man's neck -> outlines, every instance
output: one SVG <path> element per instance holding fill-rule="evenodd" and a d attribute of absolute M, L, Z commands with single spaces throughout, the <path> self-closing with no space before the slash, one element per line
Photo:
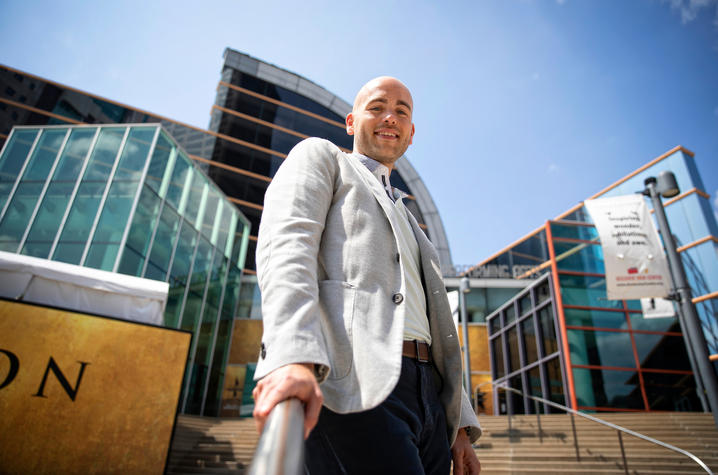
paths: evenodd
<path fill-rule="evenodd" d="M 362 153 L 355 149 L 351 152 L 355 155 L 362 157 L 366 159 L 370 159 L 378 164 L 382 165 L 387 168 L 388 168 L 390 174 L 393 169 L 393 166 L 394 162 L 386 163 L 383 161 L 378 160 L 375 158 Z"/>

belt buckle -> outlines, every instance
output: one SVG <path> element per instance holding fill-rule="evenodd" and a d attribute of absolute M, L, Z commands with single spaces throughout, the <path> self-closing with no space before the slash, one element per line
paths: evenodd
<path fill-rule="evenodd" d="M 419 346 L 419 341 L 414 339 L 414 343 L 416 352 L 416 358 L 418 362 L 424 363 L 428 363 L 430 362 L 428 353 L 426 359 L 422 359 L 420 355 Z M 428 352 L 428 347 L 427 349 L 427 354 Z"/>

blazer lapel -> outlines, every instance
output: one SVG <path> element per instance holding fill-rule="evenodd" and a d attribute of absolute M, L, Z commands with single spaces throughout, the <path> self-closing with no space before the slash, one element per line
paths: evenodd
<path fill-rule="evenodd" d="M 349 163 L 358 174 L 367 187 L 369 188 L 384 212 L 392 228 L 396 239 L 398 223 L 395 220 L 397 219 L 396 210 L 392 208 L 394 205 L 389 199 L 385 190 L 377 179 L 368 168 L 357 159 L 353 157 L 349 154 L 345 154 L 346 158 Z"/>

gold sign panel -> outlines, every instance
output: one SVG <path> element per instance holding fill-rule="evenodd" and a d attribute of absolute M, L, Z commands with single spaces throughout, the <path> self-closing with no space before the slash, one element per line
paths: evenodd
<path fill-rule="evenodd" d="M 0 473 L 106 473 L 159 474 L 163 472 L 167 458 L 191 337 L 191 333 L 0 299 Z"/>

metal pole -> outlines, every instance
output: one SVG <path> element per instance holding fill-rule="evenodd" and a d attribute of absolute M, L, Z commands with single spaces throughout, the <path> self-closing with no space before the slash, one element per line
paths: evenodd
<path fill-rule="evenodd" d="M 464 379 L 466 391 L 470 398 L 474 395 L 471 386 L 471 379 L 470 360 L 468 338 L 468 331 L 465 295 L 470 289 L 469 279 L 467 277 L 463 277 L 460 282 L 459 296 L 462 330 L 462 339 L 464 362 Z"/>
<path fill-rule="evenodd" d="M 509 392 L 504 389 L 504 393 L 506 398 L 507 407 L 508 421 L 508 433 L 509 443 L 513 443 L 512 417 L 512 405 L 509 400 Z"/>
<path fill-rule="evenodd" d="M 712 412 L 706 398 L 706 394 L 697 362 L 693 347 L 690 342 L 683 311 L 680 308 L 677 313 L 680 327 L 687 353 L 689 358 L 689 362 L 694 375 L 696 386 L 697 395 L 701 404 L 703 412 Z M 678 288 L 675 282 L 675 277 L 671 275 L 674 288 Z"/>
<path fill-rule="evenodd" d="M 675 241 L 671 232 L 660 197 L 656 188 L 656 178 L 650 177 L 645 180 L 646 190 L 652 201 L 654 211 L 667 253 L 669 266 L 674 277 L 677 296 L 691 347 L 694 352 L 696 363 L 698 367 L 699 376 L 703 382 L 707 397 L 714 419 L 714 423 L 718 428 L 718 385 L 715 372 L 710 363 L 705 339 L 695 307 L 692 301 L 691 290 L 687 282 L 684 267 L 676 249 Z"/>
<path fill-rule="evenodd" d="M 539 439 L 540 443 L 542 443 L 542 432 L 540 414 L 539 402 L 536 400 L 534 400 L 534 405 L 537 416 L 537 420 Z"/>
<path fill-rule="evenodd" d="M 622 434 L 620 430 L 617 430 L 617 431 L 622 457 L 624 467 L 624 471 L 626 475 L 629 475 L 629 473 L 626 455 L 624 446 L 622 438 Z"/>
<path fill-rule="evenodd" d="M 252 463 L 249 470 L 249 475 L 302 475 L 304 471 L 304 447 L 303 430 L 304 412 L 302 403 L 296 397 L 283 401 L 276 405 L 269 415 L 258 443 Z"/>
<path fill-rule="evenodd" d="M 571 421 L 573 435 L 576 457 L 577 461 L 581 461 L 579 446 L 573 413 L 569 413 Z"/>

